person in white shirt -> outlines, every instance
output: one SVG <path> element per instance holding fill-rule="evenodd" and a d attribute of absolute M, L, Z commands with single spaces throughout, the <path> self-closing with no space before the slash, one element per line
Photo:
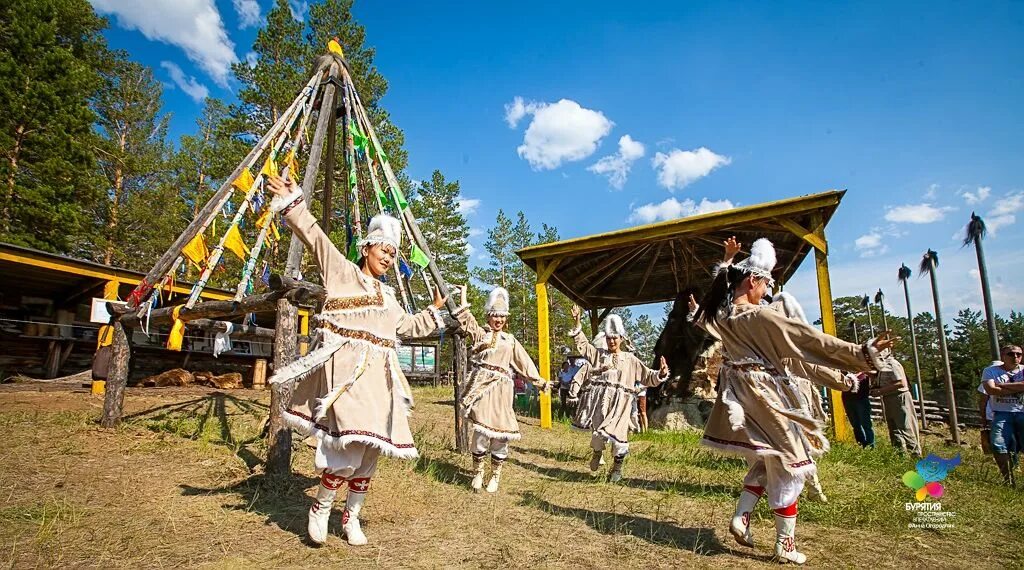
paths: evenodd
<path fill-rule="evenodd" d="M 996 461 L 1006 483 L 1011 486 L 1015 486 L 1015 479 L 1011 454 L 1020 451 L 1020 445 L 1024 440 L 1024 368 L 1021 364 L 1023 352 L 1019 346 L 1010 345 L 1003 348 L 1002 353 L 1003 364 L 999 366 L 989 366 L 983 371 L 982 379 L 993 413 L 991 424 L 991 444 Z"/>

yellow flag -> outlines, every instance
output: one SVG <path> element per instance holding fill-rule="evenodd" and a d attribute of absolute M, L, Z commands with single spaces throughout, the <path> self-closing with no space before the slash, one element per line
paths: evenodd
<path fill-rule="evenodd" d="M 298 167 L 295 150 L 293 149 L 289 154 L 286 160 L 286 166 L 288 167 L 289 171 L 290 178 L 297 181 Z"/>
<path fill-rule="evenodd" d="M 332 38 L 328 44 L 328 49 L 330 53 L 333 53 L 338 55 L 344 57 L 343 51 L 337 39 L 338 38 Z"/>
<path fill-rule="evenodd" d="M 231 183 L 235 188 L 244 193 L 248 193 L 254 182 L 254 178 L 248 169 L 244 169 L 242 173 Z"/>
<path fill-rule="evenodd" d="M 270 222 L 270 228 L 272 232 L 274 241 L 280 241 L 280 235 L 276 221 L 272 218 Z"/>
<path fill-rule="evenodd" d="M 199 269 L 209 256 L 209 252 L 202 234 L 198 234 L 182 248 L 182 253 L 190 263 Z"/>
<path fill-rule="evenodd" d="M 224 241 L 224 246 L 238 257 L 241 261 L 246 261 L 249 249 L 245 244 L 239 231 L 237 225 L 233 225 L 229 229 L 226 234 Z"/>
<path fill-rule="evenodd" d="M 185 329 L 185 323 L 178 317 L 182 306 L 179 305 L 173 309 L 172 314 L 173 323 L 166 346 L 167 349 L 175 351 L 179 351 L 181 350 Z"/>
<path fill-rule="evenodd" d="M 256 226 L 261 229 L 267 224 L 270 219 L 272 215 L 271 209 L 267 208 L 260 215 L 256 221 Z"/>
<path fill-rule="evenodd" d="M 277 165 L 274 159 L 271 155 L 264 164 L 261 170 L 261 174 L 268 178 L 272 176 L 279 176 Z"/>

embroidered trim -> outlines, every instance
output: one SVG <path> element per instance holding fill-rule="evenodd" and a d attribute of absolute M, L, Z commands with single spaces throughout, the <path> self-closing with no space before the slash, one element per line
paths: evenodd
<path fill-rule="evenodd" d="M 631 389 L 620 384 L 604 381 L 595 380 L 590 382 L 588 387 L 603 387 L 610 388 L 622 391 L 634 396 L 638 395 L 640 391 L 639 389 Z"/>
<path fill-rule="evenodd" d="M 512 375 L 509 369 L 494 365 L 486 363 L 480 362 L 473 362 L 472 364 L 477 367 L 501 374 L 509 378 L 512 378 Z"/>
<path fill-rule="evenodd" d="M 445 323 L 438 309 L 432 305 L 428 305 L 426 310 L 429 311 L 434 321 L 437 330 L 443 330 L 445 327 Z"/>
<path fill-rule="evenodd" d="M 375 294 L 364 295 L 348 297 L 337 297 L 328 299 L 325 303 L 323 313 L 359 308 L 370 307 L 384 307 L 384 297 L 380 282 L 375 280 L 374 282 Z"/>
<path fill-rule="evenodd" d="M 734 441 L 717 438 L 704 433 L 703 438 L 704 439 L 718 444 L 741 447 L 756 451 L 771 451 L 772 449 L 766 446 L 759 446 L 745 442 Z"/>
<path fill-rule="evenodd" d="M 503 430 L 489 426 L 478 421 L 474 419 L 469 420 L 476 426 L 480 427 L 492 432 L 503 434 L 516 435 L 520 434 L 519 430 Z"/>
<path fill-rule="evenodd" d="M 334 475 L 325 471 L 321 476 L 321 485 L 328 490 L 338 490 L 346 481 L 345 477 Z"/>
<path fill-rule="evenodd" d="M 765 372 L 774 376 L 787 376 L 775 368 L 762 362 L 752 361 L 725 361 L 722 365 L 727 367 L 746 372 L 753 371 Z"/>
<path fill-rule="evenodd" d="M 415 445 L 411 443 L 407 444 L 396 443 L 391 439 L 369 431 L 361 430 L 347 430 L 341 431 L 333 430 L 302 413 L 290 409 L 285 412 L 311 424 L 313 429 L 317 429 L 332 437 L 339 438 L 350 435 L 364 436 L 382 441 L 398 449 L 415 449 Z"/>
<path fill-rule="evenodd" d="M 368 491 L 370 484 L 370 477 L 364 478 L 353 478 L 349 480 L 349 489 L 350 493 L 364 494 Z"/>
<path fill-rule="evenodd" d="M 369 332 L 340 327 L 333 323 L 325 320 L 321 323 L 324 328 L 340 336 L 371 343 L 375 345 L 394 350 L 398 346 L 395 341 L 379 337 Z"/>
<path fill-rule="evenodd" d="M 298 198 L 287 205 L 281 210 L 281 215 L 285 216 L 293 210 L 297 205 L 302 203 L 305 199 L 300 195 Z"/>

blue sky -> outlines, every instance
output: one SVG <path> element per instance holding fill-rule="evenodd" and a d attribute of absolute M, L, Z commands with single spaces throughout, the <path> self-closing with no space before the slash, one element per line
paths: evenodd
<path fill-rule="evenodd" d="M 406 134 L 412 179 L 427 178 L 435 168 L 461 182 L 471 227 L 484 232 L 499 208 L 524 211 L 531 222 L 554 224 L 566 238 L 717 208 L 749 204 L 836 188 L 849 191 L 828 229 L 835 296 L 887 290 L 893 309 L 902 312 L 895 276 L 901 261 L 915 268 L 926 248 L 939 250 L 943 305 L 949 311 L 981 305 L 975 258 L 954 239 L 975 209 L 997 230 L 986 243 L 998 312 L 1020 308 L 1020 210 L 1024 203 L 1024 67 L 1024 3 L 719 3 L 421 2 L 360 2 L 354 12 L 377 51 L 376 63 L 391 85 L 384 104 Z M 204 91 L 231 101 L 236 84 L 224 68 L 232 60 L 244 60 L 270 0 L 91 0 L 98 10 L 111 16 L 110 42 L 149 66 L 169 85 L 164 97 L 174 136 L 190 132 L 201 106 L 193 99 Z M 806 262 L 789 288 L 817 316 L 813 263 Z M 931 303 L 926 280 L 914 280 L 912 291 L 918 311 Z M 483 235 L 473 237 L 474 263 L 481 263 Z M 301 18 L 304 3 L 292 0 Z"/>

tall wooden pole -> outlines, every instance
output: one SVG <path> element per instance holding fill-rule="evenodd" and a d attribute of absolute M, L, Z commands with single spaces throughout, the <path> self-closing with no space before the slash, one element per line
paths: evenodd
<path fill-rule="evenodd" d="M 827 334 L 836 335 L 836 330 L 828 265 L 827 252 L 815 247 L 815 262 L 823 331 Z M 849 442 L 854 440 L 851 426 L 848 421 L 841 399 L 841 392 L 833 389 L 831 393 L 831 399 L 832 421 L 836 439 L 840 441 Z M 813 234 L 828 246 L 824 230 L 824 222 L 820 212 L 815 212 L 812 216 Z"/>
<path fill-rule="evenodd" d="M 975 239 L 976 256 L 978 261 L 980 278 L 982 286 L 983 301 L 987 322 L 987 327 L 989 335 L 990 353 L 993 361 L 1001 359 L 997 329 L 991 295 L 987 269 L 987 265 L 984 254 L 982 243 L 983 238 L 980 236 Z"/>
<path fill-rule="evenodd" d="M 456 450 L 460 453 L 465 453 L 469 451 L 469 443 L 468 430 L 463 415 L 462 401 L 467 371 L 468 359 L 465 336 L 460 332 L 454 334 L 453 359 L 454 378 L 453 382 L 455 426 L 455 438 Z"/>
<path fill-rule="evenodd" d="M 914 318 L 914 314 L 912 310 L 907 280 L 910 274 L 909 268 L 906 268 L 907 278 L 901 279 L 904 288 L 913 355 L 917 386 L 920 420 L 922 429 L 927 428 L 927 421 L 924 406 L 924 399 L 922 379 L 916 337 Z"/>
<path fill-rule="evenodd" d="M 962 442 L 959 428 L 955 394 L 949 360 L 947 342 L 942 317 L 940 300 L 937 281 L 937 272 L 934 261 L 929 261 L 931 268 L 929 272 L 932 289 L 936 323 L 946 382 L 949 411 L 949 421 L 952 440 L 957 446 Z"/>
<path fill-rule="evenodd" d="M 291 432 L 284 422 L 284 412 L 291 398 L 292 387 L 289 382 L 272 384 L 266 472 L 281 474 L 290 472 L 291 456 Z M 336 89 L 334 81 L 339 77 L 339 64 L 332 61 L 328 72 L 329 78 L 324 86 L 317 124 L 302 182 L 302 189 L 305 201 L 310 202 L 319 171 L 329 125 L 334 119 L 336 104 Z M 287 299 L 278 300 L 274 352 L 274 369 L 278 371 L 296 358 L 296 330 L 298 315 L 296 306 Z M 293 278 L 297 277 L 304 250 L 304 244 L 293 234 L 290 242 L 285 275 Z"/>

